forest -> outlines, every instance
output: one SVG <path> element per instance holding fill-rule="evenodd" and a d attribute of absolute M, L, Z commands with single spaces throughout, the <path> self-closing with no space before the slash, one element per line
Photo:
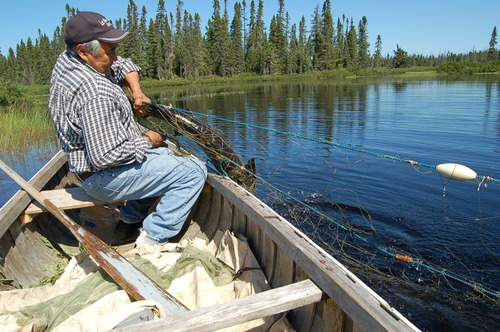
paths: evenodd
<path fill-rule="evenodd" d="M 400 47 L 384 54 L 382 50 L 382 36 L 378 35 L 374 46 L 368 43 L 368 18 L 364 16 L 357 19 L 343 15 L 334 19 L 330 0 L 325 0 L 322 5 L 317 5 L 310 23 L 303 16 L 299 22 L 291 22 L 285 7 L 285 0 L 279 0 L 279 8 L 266 27 L 263 17 L 265 0 L 238 1 L 234 3 L 234 16 L 229 18 L 226 1 L 213 0 L 213 12 L 206 27 L 201 27 L 201 16 L 197 13 L 193 14 L 183 9 L 183 2 L 179 0 L 174 11 L 168 13 L 164 0 L 159 0 L 154 17 L 149 18 L 146 7 L 138 8 L 134 1 L 130 0 L 127 9 L 127 17 L 118 19 L 114 23 L 116 28 L 130 31 L 129 37 L 119 45 L 119 55 L 129 57 L 141 67 L 143 78 L 165 80 L 174 78 L 195 79 L 212 76 L 229 77 L 245 74 L 262 75 L 321 73 L 327 71 L 338 71 L 342 73 L 361 76 L 380 72 L 384 69 L 414 67 L 435 67 L 438 72 L 500 72 L 499 53 L 496 49 L 497 32 L 494 26 L 488 50 L 482 51 L 472 51 L 467 54 L 448 53 L 435 56 L 426 56 L 408 53 Z M 36 40 L 20 41 L 15 50 L 10 48 L 5 56 L 0 51 L 0 83 L 21 85 L 48 84 L 53 66 L 58 55 L 65 49 L 64 38 L 65 22 L 79 10 L 66 4 L 66 15 L 50 37 L 40 32 Z"/>

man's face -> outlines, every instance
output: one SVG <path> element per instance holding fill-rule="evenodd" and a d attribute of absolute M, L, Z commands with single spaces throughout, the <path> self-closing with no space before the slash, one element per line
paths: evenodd
<path fill-rule="evenodd" d="M 83 47 L 78 47 L 78 52 L 81 59 L 93 68 L 102 73 L 109 76 L 111 66 L 117 58 L 116 51 L 118 44 L 114 44 L 100 41 L 102 47 L 96 57 L 87 51 Z"/>

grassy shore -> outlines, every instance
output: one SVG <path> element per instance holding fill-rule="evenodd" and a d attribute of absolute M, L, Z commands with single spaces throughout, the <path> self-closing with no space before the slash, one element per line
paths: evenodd
<path fill-rule="evenodd" d="M 0 148 L 4 151 L 22 151 L 37 143 L 43 144 L 50 143 L 57 144 L 52 122 L 47 107 L 47 99 L 49 91 L 49 85 L 23 86 L 14 86 L 0 82 Z M 384 68 L 378 69 L 363 69 L 359 68 L 339 69 L 308 74 L 270 75 L 265 76 L 252 74 L 246 74 L 230 77 L 213 76 L 194 79 L 186 79 L 174 78 L 167 80 L 158 80 L 146 79 L 142 81 L 143 89 L 150 91 L 161 90 L 171 87 L 206 86 L 220 86 L 240 84 L 252 84 L 306 80 L 328 80 L 333 79 L 345 82 L 354 79 L 364 79 L 368 80 L 377 79 L 429 79 L 437 76 L 435 68 L 427 67 L 411 67 L 413 68 L 391 69 Z"/>
<path fill-rule="evenodd" d="M 207 85 L 241 84 L 248 83 L 271 82 L 278 82 L 296 80 L 327 79 L 341 79 L 366 78 L 400 76 L 412 77 L 427 76 L 425 77 L 436 75 L 436 70 L 432 67 L 410 67 L 412 68 L 390 69 L 385 68 L 377 69 L 363 69 L 359 68 L 341 69 L 304 74 L 287 74 L 269 75 L 243 74 L 230 77 L 211 76 L 194 79 L 186 79 L 174 78 L 167 80 L 159 80 L 147 79 L 142 81 L 142 86 L 146 88 L 166 87 L 173 86 Z"/>
<path fill-rule="evenodd" d="M 41 144 L 45 145 L 52 141 L 55 145 L 55 135 L 52 121 L 49 114 L 47 106 L 48 86 L 27 86 L 25 87 L 17 87 L 16 98 L 10 100 L 0 107 L 0 147 L 3 153 L 9 153 L 13 152 L 17 153 L 25 151 L 34 144 Z"/>

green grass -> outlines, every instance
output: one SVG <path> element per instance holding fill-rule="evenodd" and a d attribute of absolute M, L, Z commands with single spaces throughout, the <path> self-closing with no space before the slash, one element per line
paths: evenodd
<path fill-rule="evenodd" d="M 45 144 L 49 141 L 55 142 L 54 126 L 47 107 L 47 98 L 48 90 L 44 87 L 34 86 L 36 87 L 19 87 L 22 92 L 21 97 L 11 101 L 8 106 L 4 106 L 0 107 L 0 148 L 3 153 L 17 153 L 25 151 L 34 144 Z"/>

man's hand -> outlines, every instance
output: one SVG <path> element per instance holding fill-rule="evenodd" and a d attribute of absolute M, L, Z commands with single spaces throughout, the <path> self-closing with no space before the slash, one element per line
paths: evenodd
<path fill-rule="evenodd" d="M 144 116 L 145 114 L 141 109 L 142 104 L 145 102 L 150 102 L 151 100 L 143 93 L 139 82 L 140 80 L 139 73 L 135 71 L 132 71 L 125 76 L 126 85 L 133 101 L 133 109 L 136 114 L 140 116 Z"/>
<path fill-rule="evenodd" d="M 131 93 L 131 95 L 133 102 L 133 112 L 140 116 L 144 116 L 145 114 L 141 109 L 142 106 L 144 102 L 150 102 L 151 100 L 140 90 L 140 91 L 135 93 Z"/>
<path fill-rule="evenodd" d="M 150 130 L 149 130 L 144 134 L 146 135 L 152 140 L 153 144 L 152 149 L 159 147 L 166 146 L 163 137 L 160 133 Z M 145 139 L 147 140 L 147 136 Z"/>

